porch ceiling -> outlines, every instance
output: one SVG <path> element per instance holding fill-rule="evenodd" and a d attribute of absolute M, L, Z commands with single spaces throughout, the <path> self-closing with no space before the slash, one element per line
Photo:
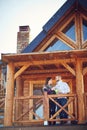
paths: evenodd
<path fill-rule="evenodd" d="M 37 52 L 29 53 L 23 54 L 25 53 L 19 54 L 2 54 L 2 61 L 8 64 L 8 63 L 13 62 L 13 63 L 15 66 L 15 78 L 21 74 L 22 78 L 26 79 L 31 80 L 43 79 L 49 76 L 55 77 L 56 74 L 61 74 L 63 77 L 68 78 L 73 78 L 75 75 L 75 61 L 79 58 L 83 61 L 84 65 L 83 63 L 84 73 L 86 73 L 87 71 L 87 50 L 82 50 L 76 51 L 78 50 L 73 50 L 71 51 L 63 51 L 47 52 Z"/>
<path fill-rule="evenodd" d="M 68 59 L 83 58 L 87 58 L 87 50 L 72 50 L 70 51 L 62 51 L 48 52 L 37 52 L 29 53 L 15 54 L 3 54 L 1 55 L 1 59 L 2 61 L 7 63 L 12 62 L 29 62 L 29 61 L 33 63 L 35 61 L 41 61 L 45 60 L 43 61 L 50 60 L 54 60 L 58 59 L 56 60 L 60 59 L 58 60 L 62 59 L 63 60 Z"/>

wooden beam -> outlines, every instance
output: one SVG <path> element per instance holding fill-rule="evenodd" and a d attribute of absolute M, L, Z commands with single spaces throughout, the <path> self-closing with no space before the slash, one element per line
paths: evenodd
<path fill-rule="evenodd" d="M 86 66 L 83 70 L 83 74 L 84 76 L 87 72 L 87 68 Z"/>
<path fill-rule="evenodd" d="M 23 66 L 26 66 L 27 64 L 30 65 L 42 65 L 53 64 L 57 64 L 64 61 L 68 63 L 75 62 L 75 58 L 70 58 L 64 59 L 66 58 L 62 59 L 64 58 L 60 59 L 60 56 L 59 58 L 57 57 L 58 58 L 47 60 L 37 60 L 39 61 L 34 60 L 32 64 L 32 61 L 31 63 L 27 61 L 23 62 L 15 62 L 14 65 L 16 67 L 25 65 Z"/>
<path fill-rule="evenodd" d="M 38 74 L 26 75 L 22 75 L 22 78 L 26 80 L 30 80 L 28 81 L 33 80 L 45 79 L 50 76 L 50 77 L 55 78 L 55 76 L 59 74 L 60 75 L 61 74 L 63 76 L 61 77 L 69 78 L 73 78 L 73 75 L 70 73 L 66 73 L 62 72 L 64 73 L 57 73 L 59 72 L 55 73 L 50 73 L 46 74 L 48 73 L 42 74 Z"/>
<path fill-rule="evenodd" d="M 82 62 L 78 59 L 76 59 L 76 90 L 78 98 L 78 117 L 79 123 L 84 123 L 85 119 L 85 114 L 84 101 L 84 84 L 82 70 L 83 69 L 82 66 Z"/>
<path fill-rule="evenodd" d="M 83 19 L 87 21 L 87 13 L 86 10 L 84 15 L 83 12 L 81 13 L 80 14 L 82 18 Z"/>
<path fill-rule="evenodd" d="M 18 76 L 16 80 L 16 96 L 18 97 L 23 96 L 23 88 L 24 82 L 22 78 L 20 77 L 22 76 Z M 14 117 L 16 117 L 16 119 L 20 116 L 23 110 L 22 105 L 20 105 L 19 101 L 16 100 L 15 104 L 16 102 L 15 106 L 16 104 L 16 113 L 14 113 Z M 21 125 L 21 124 L 20 123 L 20 125 Z"/>
<path fill-rule="evenodd" d="M 33 65 L 34 62 L 34 65 L 41 65 L 45 64 L 43 65 L 49 64 L 53 64 L 51 63 L 58 64 L 65 61 L 65 62 L 69 63 L 73 62 L 71 63 L 75 63 L 75 57 L 71 57 L 71 58 L 62 59 L 58 58 L 57 59 L 49 60 L 43 61 L 45 60 L 40 60 L 40 63 L 39 61 L 35 61 L 32 63 L 28 62 L 30 61 L 20 62 L 21 61 L 17 62 L 14 62 L 14 66 L 17 67 L 23 66 L 28 64 Z M 83 62 L 87 62 L 87 58 L 85 57 L 86 58 L 82 57 L 84 58 L 78 58 Z"/>
<path fill-rule="evenodd" d="M 87 49 L 87 39 L 84 43 L 83 41 L 82 49 Z"/>
<path fill-rule="evenodd" d="M 23 92 L 24 82 L 22 78 L 20 77 L 22 76 L 18 76 L 16 80 L 16 93 L 17 97 L 23 96 Z"/>
<path fill-rule="evenodd" d="M 44 51 L 50 44 L 55 38 L 55 35 L 53 35 L 42 47 L 39 51 Z"/>
<path fill-rule="evenodd" d="M 44 109 L 44 116 L 46 122 L 49 118 L 49 100 L 47 92 L 44 92 L 44 99 L 43 100 L 44 106 L 43 111 Z"/>
<path fill-rule="evenodd" d="M 76 36 L 76 43 L 78 47 L 78 49 L 81 49 L 82 47 L 82 43 L 83 39 L 82 41 L 83 36 L 82 31 L 83 33 L 82 28 L 82 20 L 80 16 L 80 13 L 78 12 L 76 12 L 76 13 L 75 17 L 76 15 L 75 20 L 75 26 L 76 32 L 75 30 Z"/>
<path fill-rule="evenodd" d="M 66 51 L 61 51 L 47 52 L 36 52 L 25 54 L 17 54 L 13 55 L 15 54 L 7 55 L 3 55 L 2 59 L 4 63 L 5 62 L 7 61 L 9 62 L 7 63 L 12 62 L 15 64 L 15 62 L 19 64 L 19 60 L 21 63 L 23 62 L 31 64 L 33 64 L 33 61 L 45 61 L 49 60 L 47 61 L 51 60 L 59 60 L 63 59 L 61 60 L 70 59 L 74 59 L 76 57 L 81 58 L 85 58 L 87 54 L 87 50 L 66 50 L 68 51 L 64 50 Z M 19 65 L 22 66 L 22 65 L 23 64 Z M 30 58 L 31 57 L 33 58 Z M 53 59 L 52 58 L 53 56 Z"/>
<path fill-rule="evenodd" d="M 41 65 L 38 66 L 38 67 L 43 70 L 43 66 Z"/>
<path fill-rule="evenodd" d="M 87 62 L 87 58 L 83 58 L 79 60 L 83 61 L 81 62 Z"/>
<path fill-rule="evenodd" d="M 5 103 L 5 107 L 4 111 L 5 109 L 4 118 L 4 126 L 12 126 L 13 120 L 13 105 L 14 91 L 14 67 L 13 63 L 9 63 L 7 66 L 7 77 L 6 92 Z"/>
<path fill-rule="evenodd" d="M 33 84 L 31 80 L 29 83 L 29 96 L 33 96 Z M 33 107 L 33 100 L 29 100 L 29 108 Z M 29 120 L 32 120 L 33 118 L 33 114 L 31 113 L 29 113 Z"/>
<path fill-rule="evenodd" d="M 68 71 L 69 69 L 69 73 L 70 72 L 75 76 L 76 75 L 74 69 L 71 68 L 67 63 L 63 62 L 61 63 Z"/>
<path fill-rule="evenodd" d="M 14 76 L 14 80 L 15 79 L 19 76 L 28 68 L 30 64 L 26 64 L 28 65 L 23 65 L 25 66 L 21 67 L 21 69 L 16 72 Z"/>
<path fill-rule="evenodd" d="M 70 13 L 70 17 L 69 15 L 66 19 L 64 19 L 62 26 L 58 29 L 57 30 L 62 32 L 66 27 L 67 26 L 68 26 L 70 22 L 72 22 L 75 18 L 75 13 L 71 14 Z M 65 22 L 64 23 L 64 21 L 65 21 Z"/>
<path fill-rule="evenodd" d="M 45 70 L 47 69 L 39 70 L 33 70 L 25 71 L 24 74 L 32 74 L 30 75 L 35 74 L 39 74 L 52 73 L 57 73 L 57 72 L 61 73 L 68 72 L 68 70 L 60 68 L 61 69 L 58 68 L 56 69 L 49 69 Z"/>
<path fill-rule="evenodd" d="M 68 37 L 63 33 L 61 32 L 57 32 L 57 34 L 55 34 L 57 38 L 63 42 L 67 45 L 74 49 L 77 49 L 77 46 L 73 40 Z"/>

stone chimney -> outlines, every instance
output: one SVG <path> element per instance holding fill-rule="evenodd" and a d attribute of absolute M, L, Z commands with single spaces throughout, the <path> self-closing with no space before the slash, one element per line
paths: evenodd
<path fill-rule="evenodd" d="M 19 26 L 19 32 L 17 34 L 17 53 L 21 53 L 21 51 L 25 48 L 27 48 L 25 47 L 29 44 L 29 40 L 30 30 L 29 26 Z"/>

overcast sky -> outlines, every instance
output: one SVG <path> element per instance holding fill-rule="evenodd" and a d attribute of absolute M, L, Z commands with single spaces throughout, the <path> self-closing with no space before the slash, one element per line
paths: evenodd
<path fill-rule="evenodd" d="M 19 30 L 19 26 L 22 26 L 29 25 L 31 30 L 30 33 L 30 41 L 32 41 L 38 34 L 42 29 L 42 28 L 44 25 L 56 12 L 65 2 L 67 0 L 0 0 L 0 55 L 1 57 L 1 53 L 16 53 L 17 41 L 17 33 Z"/>

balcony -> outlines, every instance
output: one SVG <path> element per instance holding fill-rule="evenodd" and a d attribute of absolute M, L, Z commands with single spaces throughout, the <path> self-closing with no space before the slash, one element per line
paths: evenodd
<path fill-rule="evenodd" d="M 19 124 L 26 125 L 45 125 L 43 124 L 49 121 L 51 122 L 56 121 L 56 124 L 59 124 L 61 120 L 62 121 L 66 121 L 70 124 L 71 122 L 76 121 L 78 120 L 77 107 L 77 95 L 75 94 L 67 94 L 63 95 L 65 94 L 55 95 L 47 95 L 46 91 L 43 95 L 35 95 L 28 97 L 30 96 L 24 97 L 14 97 L 14 107 L 13 122 L 15 126 L 15 124 L 17 125 L 21 125 Z M 56 107 L 58 106 L 60 109 L 56 111 L 54 115 L 50 117 L 49 114 L 49 100 L 53 102 L 55 105 L 56 103 Z M 56 100 L 57 98 L 61 98 L 62 97 L 66 97 L 68 99 L 67 103 L 63 106 L 60 105 Z M 62 110 L 66 112 L 68 115 L 68 119 L 61 119 L 59 118 L 59 114 Z M 66 107 L 68 108 L 66 111 Z"/>

